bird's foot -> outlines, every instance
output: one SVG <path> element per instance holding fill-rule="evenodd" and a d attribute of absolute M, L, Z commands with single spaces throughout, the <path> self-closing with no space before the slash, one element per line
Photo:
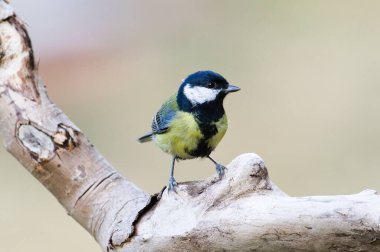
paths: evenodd
<path fill-rule="evenodd" d="M 222 165 L 217 163 L 216 166 L 216 170 L 219 176 L 219 179 L 222 179 L 225 174 L 225 170 L 227 169 L 226 167 Z"/>
<path fill-rule="evenodd" d="M 172 191 L 176 192 L 176 189 L 177 183 L 173 176 L 172 175 L 169 179 L 168 188 L 168 193 Z"/>

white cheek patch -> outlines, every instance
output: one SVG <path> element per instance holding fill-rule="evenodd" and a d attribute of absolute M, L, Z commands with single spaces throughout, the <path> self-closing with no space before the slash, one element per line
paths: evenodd
<path fill-rule="evenodd" d="M 205 102 L 210 102 L 215 100 L 220 91 L 221 90 L 211 89 L 207 88 L 198 86 L 192 87 L 188 84 L 184 87 L 184 93 L 187 98 L 193 105 L 207 103 Z"/>

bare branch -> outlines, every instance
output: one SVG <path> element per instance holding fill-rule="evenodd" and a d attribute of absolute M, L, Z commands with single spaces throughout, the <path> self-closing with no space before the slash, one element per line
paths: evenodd
<path fill-rule="evenodd" d="M 229 164 L 226 174 L 222 181 L 218 181 L 216 176 L 204 181 L 181 183 L 177 194 L 168 194 L 164 192 L 161 199 L 152 211 L 148 212 L 138 223 L 135 234 L 126 247 L 116 251 L 136 251 L 142 248 L 146 251 L 198 251 L 202 250 L 217 251 L 327 251 L 335 250 L 340 251 L 380 251 L 380 197 L 374 190 L 367 190 L 355 195 L 298 197 L 289 197 L 269 180 L 267 170 L 262 159 L 255 154 L 245 154 L 238 157 Z"/>
<path fill-rule="evenodd" d="M 0 134 L 8 151 L 18 160 L 54 195 L 67 211 L 73 217 L 95 237 L 104 249 L 108 246 L 109 241 L 115 234 L 115 227 L 119 230 L 118 236 L 122 236 L 126 240 L 133 231 L 133 223 L 141 209 L 149 203 L 150 196 L 130 182 L 126 181 L 95 149 L 82 133 L 48 97 L 42 81 L 38 79 L 30 40 L 23 23 L 6 3 L 1 0 L 0 5 L 0 39 L 1 43 L 0 54 Z"/>

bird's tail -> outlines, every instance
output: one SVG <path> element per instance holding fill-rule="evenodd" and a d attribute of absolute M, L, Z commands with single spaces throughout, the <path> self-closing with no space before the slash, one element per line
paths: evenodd
<path fill-rule="evenodd" d="M 153 133 L 151 132 L 148 133 L 139 138 L 138 139 L 139 142 L 142 143 L 148 142 L 152 140 Z"/>

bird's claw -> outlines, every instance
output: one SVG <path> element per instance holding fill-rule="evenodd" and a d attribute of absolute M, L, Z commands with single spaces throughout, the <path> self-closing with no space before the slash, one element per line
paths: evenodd
<path fill-rule="evenodd" d="M 172 191 L 176 192 L 177 183 L 175 179 L 173 178 L 175 177 L 171 177 L 169 178 L 168 189 L 168 193 Z"/>
<path fill-rule="evenodd" d="M 227 169 L 226 167 L 220 164 L 216 164 L 216 170 L 218 174 L 220 180 L 221 179 L 223 178 L 225 174 L 225 170 Z"/>

